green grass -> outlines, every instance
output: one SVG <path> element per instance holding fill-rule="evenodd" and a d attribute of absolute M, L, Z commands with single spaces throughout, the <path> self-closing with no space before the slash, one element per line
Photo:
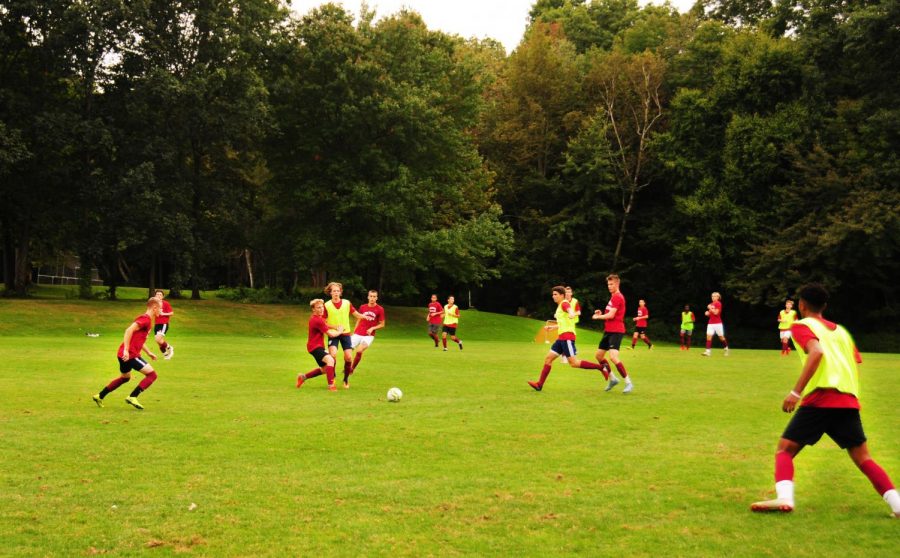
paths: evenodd
<path fill-rule="evenodd" d="M 464 310 L 459 330 L 466 350 L 435 351 L 425 335 L 425 309 L 388 308 L 388 326 L 368 352 L 350 390 L 329 394 L 321 377 L 295 390 L 295 374 L 315 366 L 305 351 L 305 307 L 240 305 L 220 300 L 176 301 L 171 340 L 177 349 L 174 359 L 156 364 L 160 379 L 141 399 L 147 410 L 139 413 L 122 402 L 136 380 L 109 396 L 105 409 L 96 409 L 89 397 L 118 373 L 113 356 L 125 327 L 140 311 L 144 290 L 122 290 L 123 302 L 83 302 L 62 297 L 58 288 L 30 301 L 0 300 L 0 554 L 12 556 L 154 555 L 225 556 L 552 556 L 684 556 L 894 556 L 900 527 L 863 476 L 830 440 L 804 451 L 796 461 L 797 511 L 788 517 L 750 514 L 749 502 L 771 496 L 773 448 L 788 418 L 778 408 L 798 372 L 798 360 L 769 352 L 734 349 L 726 360 L 718 349 L 710 360 L 669 346 L 622 352 L 636 383 L 635 394 L 605 393 L 598 375 L 556 364 L 543 393 L 534 393 L 525 382 L 536 377 L 548 346 L 531 342 L 539 322 Z M 863 419 L 875 459 L 900 482 L 900 381 L 897 355 L 866 354 L 863 369 Z M 591 354 L 599 335 L 585 331 L 578 342 L 582 353 Z M 402 403 L 387 404 L 384 393 L 395 384 L 405 391 Z"/>

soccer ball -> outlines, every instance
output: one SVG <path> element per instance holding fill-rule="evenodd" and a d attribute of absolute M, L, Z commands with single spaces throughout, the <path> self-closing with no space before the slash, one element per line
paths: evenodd
<path fill-rule="evenodd" d="M 402 391 L 398 387 L 393 387 L 388 390 L 386 397 L 389 402 L 399 402 L 403 395 Z"/>

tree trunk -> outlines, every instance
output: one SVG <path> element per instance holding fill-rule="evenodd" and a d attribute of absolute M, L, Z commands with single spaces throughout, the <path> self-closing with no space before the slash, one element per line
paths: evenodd
<path fill-rule="evenodd" d="M 31 281 L 31 266 L 29 244 L 30 231 L 27 224 L 22 226 L 18 240 L 18 245 L 15 252 L 14 289 L 15 296 L 26 297 Z"/>
<path fill-rule="evenodd" d="M 251 257 L 251 253 L 249 249 L 245 248 L 244 251 L 244 255 L 249 281 L 249 285 L 252 290 L 255 284 Z"/>
<path fill-rule="evenodd" d="M 3 280 L 7 292 L 12 292 L 14 288 L 15 248 L 12 235 L 8 226 L 4 225 L 3 270 Z"/>
<path fill-rule="evenodd" d="M 156 287 L 157 260 L 156 255 L 151 258 L 151 265 L 149 275 L 148 298 L 153 297 L 155 293 Z"/>

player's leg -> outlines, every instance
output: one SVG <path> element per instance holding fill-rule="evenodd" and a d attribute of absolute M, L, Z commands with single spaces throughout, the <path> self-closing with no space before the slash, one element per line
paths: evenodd
<path fill-rule="evenodd" d="M 611 376 L 611 369 L 607 360 L 606 359 L 606 355 L 607 349 L 605 343 L 604 343 L 606 336 L 604 335 L 595 354 L 595 359 L 601 367 L 601 372 L 606 380 L 609 380 Z M 618 383 L 617 379 L 614 383 Z"/>
<path fill-rule="evenodd" d="M 443 348 L 444 351 L 447 351 L 447 338 L 448 334 L 446 330 L 445 329 L 442 333 L 442 338 L 441 336 Z"/>
<path fill-rule="evenodd" d="M 358 345 L 355 348 L 355 354 L 353 358 L 352 367 L 354 373 L 363 357 L 363 353 L 368 349 L 369 345 L 364 341 L 360 341 Z"/>
<path fill-rule="evenodd" d="M 120 376 L 111 381 L 98 393 L 92 396 L 93 401 L 100 407 L 103 407 L 103 400 L 110 392 L 114 391 L 124 384 L 130 381 L 131 377 L 131 368 L 129 364 L 130 361 L 122 361 L 121 359 L 117 358 L 120 370 Z"/>
<path fill-rule="evenodd" d="M 875 490 L 885 501 L 890 507 L 895 517 L 900 517 L 900 496 L 890 478 L 881 466 L 873 460 L 869 452 L 859 413 L 857 409 L 841 409 L 834 412 L 838 418 L 827 432 L 832 439 L 841 447 L 847 450 L 850 457 L 854 463 L 869 480 Z"/>
<path fill-rule="evenodd" d="M 716 324 L 717 329 L 716 333 L 718 337 L 724 348 L 724 355 L 727 356 L 729 355 L 729 345 L 724 333 L 724 324 Z"/>
<path fill-rule="evenodd" d="M 759 512 L 791 512 L 794 507 L 794 471 L 793 458 L 803 449 L 804 444 L 782 437 L 779 441 L 775 456 L 775 479 L 776 499 L 756 502 L 751 505 L 751 510 Z"/>
<path fill-rule="evenodd" d="M 132 359 L 132 361 L 138 361 L 143 362 L 143 366 L 139 369 L 137 371 L 145 376 L 126 399 L 126 402 L 139 410 L 143 410 L 143 406 L 138 401 L 138 396 L 151 386 L 157 380 L 157 375 L 152 366 L 140 359 Z M 134 365 L 135 369 L 139 363 Z"/>
<path fill-rule="evenodd" d="M 627 372 L 624 364 L 619 357 L 619 343 L 614 337 L 610 343 L 610 348 L 609 352 L 610 358 L 619 374 L 623 379 L 625 383 L 625 388 L 623 389 L 623 393 L 630 393 L 633 389 L 633 384 L 630 376 Z M 612 388 L 615 384 L 611 384 L 613 385 L 608 387 L 607 391 Z M 615 377 L 610 373 L 611 378 Z"/>
<path fill-rule="evenodd" d="M 568 350 L 564 345 L 565 341 L 556 340 L 550 350 L 545 357 L 539 380 L 536 382 L 532 381 L 528 381 L 528 383 L 535 391 L 541 391 L 543 386 L 546 381 L 551 369 L 553 361 Z"/>
<path fill-rule="evenodd" d="M 640 336 L 643 341 L 648 345 L 648 349 L 652 349 L 652 343 L 650 340 L 648 335 L 644 331 Z"/>
<path fill-rule="evenodd" d="M 692 331 L 688 331 L 686 335 L 686 350 L 690 350 L 691 343 L 692 339 Z"/>
<path fill-rule="evenodd" d="M 329 354 L 322 359 L 323 363 L 322 370 L 326 376 L 329 391 L 336 391 L 335 380 L 336 374 L 335 370 L 336 366 L 336 359 Z"/>
<path fill-rule="evenodd" d="M 638 331 L 633 332 L 632 340 L 631 347 L 629 347 L 633 350 L 635 348 L 639 335 Z"/>
<path fill-rule="evenodd" d="M 705 351 L 700 355 L 705 356 L 711 356 L 712 341 L 715 331 L 714 325 L 708 325 L 707 328 L 706 342 L 706 346 Z"/>
<path fill-rule="evenodd" d="M 451 340 L 457 343 L 460 350 L 464 349 L 463 348 L 463 344 L 459 337 L 455 333 L 451 336 Z"/>

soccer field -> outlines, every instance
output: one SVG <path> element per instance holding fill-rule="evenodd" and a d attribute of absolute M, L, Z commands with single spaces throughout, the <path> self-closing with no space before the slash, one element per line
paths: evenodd
<path fill-rule="evenodd" d="M 435 350 L 425 333 L 425 309 L 387 308 L 387 325 L 364 358 L 350 390 L 329 393 L 320 377 L 295 390 L 295 375 L 315 365 L 305 351 L 307 307 L 241 305 L 219 300 L 175 301 L 170 340 L 177 349 L 173 360 L 154 363 L 160 378 L 140 399 L 147 409 L 141 413 L 123 403 L 135 380 L 107 397 L 105 408 L 97 408 L 89 398 L 118 373 L 114 354 L 125 328 L 144 309 L 137 289 L 126 302 L 86 302 L 58 299 L 0 301 L 0 556 L 177 555 L 206 556 L 785 556 L 895 556 L 900 526 L 863 475 L 830 439 L 804 451 L 796 460 L 797 511 L 785 516 L 751 514 L 748 504 L 773 495 L 773 451 L 787 418 L 779 405 L 799 373 L 798 357 L 780 357 L 776 338 L 771 351 L 733 350 L 727 359 L 718 348 L 711 359 L 664 344 L 622 353 L 636 386 L 633 394 L 605 393 L 601 375 L 557 363 L 542 393 L 533 392 L 525 381 L 537 378 L 548 345 L 531 342 L 541 322 L 463 310 L 459 331 L 466 349 Z M 900 381 L 897 355 L 871 354 L 862 346 L 862 415 L 873 456 L 896 482 L 900 481 Z M 592 355 L 600 334 L 584 330 L 578 337 L 582 356 Z M 402 402 L 387 403 L 384 393 L 394 385 L 404 390 Z"/>

